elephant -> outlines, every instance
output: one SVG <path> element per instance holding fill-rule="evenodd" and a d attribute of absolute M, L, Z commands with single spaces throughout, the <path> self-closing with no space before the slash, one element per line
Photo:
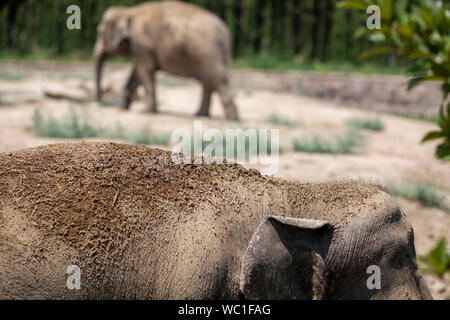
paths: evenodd
<path fill-rule="evenodd" d="M 174 75 L 193 78 L 199 81 L 203 88 L 201 104 L 197 116 L 209 116 L 210 103 L 213 92 L 218 92 L 225 110 L 225 118 L 229 120 L 238 120 L 238 112 L 229 85 L 229 69 L 232 61 L 230 32 L 222 20 L 215 15 L 197 6 L 177 1 L 156 2 L 145 3 L 132 7 L 112 7 L 106 10 L 98 27 L 98 35 L 94 50 L 95 70 L 97 99 L 100 103 L 102 99 L 101 85 L 102 68 L 105 60 L 110 57 L 119 56 L 131 56 L 133 63 L 132 71 L 124 88 L 122 108 L 128 109 L 138 85 L 142 83 L 145 89 L 145 100 L 149 112 L 158 112 L 155 88 L 155 74 L 159 69 Z"/>
<path fill-rule="evenodd" d="M 246 169 L 237 163 L 176 163 L 171 152 L 154 148 L 109 142 L 82 142 L 48 145 L 0 155 L 0 299 L 295 299 L 428 299 L 432 298 L 416 267 L 413 229 L 391 195 L 378 185 L 353 182 L 303 183 L 262 175 L 255 169 Z M 379 267 L 380 287 L 374 288 L 369 285 L 371 275 L 366 272 L 373 266 Z M 74 268 L 79 268 L 79 287 L 74 289 L 69 286 Z"/>

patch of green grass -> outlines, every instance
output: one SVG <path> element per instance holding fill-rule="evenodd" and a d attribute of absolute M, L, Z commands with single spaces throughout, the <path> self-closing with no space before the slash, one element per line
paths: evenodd
<path fill-rule="evenodd" d="M 25 61 L 38 61 L 47 60 L 64 62 L 81 61 L 88 61 L 92 60 L 92 53 L 88 51 L 73 50 L 69 53 L 61 54 L 56 54 L 54 50 L 44 49 L 39 48 L 35 48 L 31 51 L 26 53 L 19 52 L 18 50 L 3 50 L 0 53 L 0 59 L 8 60 Z"/>
<path fill-rule="evenodd" d="M 434 207 L 442 209 L 446 211 L 450 211 L 450 208 L 445 206 L 445 202 L 446 196 L 434 187 L 429 184 L 418 182 L 406 181 L 400 185 L 390 185 L 389 188 L 390 192 L 395 195 L 411 200 L 420 202 L 423 206 L 428 207 Z"/>
<path fill-rule="evenodd" d="M 0 79 L 14 81 L 22 80 L 30 76 L 30 73 L 25 71 L 14 71 L 14 72 L 6 70 L 0 70 Z"/>
<path fill-rule="evenodd" d="M 130 132 L 126 132 L 122 126 L 118 122 L 114 130 L 106 129 L 102 130 L 101 137 L 108 139 L 115 139 L 124 140 L 130 143 L 140 145 L 153 145 L 168 146 L 170 142 L 171 135 L 167 133 L 158 133 L 154 132 L 150 129 L 149 125 L 144 125 L 139 129 L 135 131 Z"/>
<path fill-rule="evenodd" d="M 74 79 L 78 79 L 84 81 L 92 81 L 93 79 L 93 75 L 88 73 L 50 73 L 46 75 L 47 78 L 54 79 L 63 80 Z"/>
<path fill-rule="evenodd" d="M 380 118 L 379 117 L 373 118 L 352 117 L 354 118 L 351 118 L 346 121 L 346 125 L 352 128 L 357 129 L 363 129 L 373 131 L 383 131 L 384 129 L 384 125 Z"/>
<path fill-rule="evenodd" d="M 247 68 L 257 69 L 293 70 L 323 72 L 341 72 L 371 74 L 404 74 L 405 68 L 400 65 L 394 67 L 372 62 L 351 63 L 337 60 L 325 62 L 303 60 L 300 58 L 285 56 L 273 53 L 262 53 L 264 54 L 242 56 L 233 60 L 233 67 L 239 69 L 249 69 Z M 73 62 L 81 61 L 88 62 L 93 62 L 92 49 L 82 50 L 75 50 L 62 54 L 58 54 L 53 50 L 35 47 L 31 52 L 26 53 L 22 53 L 17 50 L 4 50 L 0 51 L 0 60 L 23 61 L 38 61 Z M 130 58 L 126 57 L 116 57 L 108 59 L 108 63 L 120 65 L 130 63 Z"/>
<path fill-rule="evenodd" d="M 1 99 L 1 95 L 0 97 L 0 107 L 5 107 L 12 106 L 15 104 L 13 103 L 8 101 L 4 101 Z"/>
<path fill-rule="evenodd" d="M 94 126 L 86 117 L 82 118 L 72 109 L 63 119 L 57 119 L 51 116 L 43 116 L 37 108 L 33 113 L 31 131 L 35 134 L 44 137 L 56 138 L 77 139 L 98 137 L 108 139 L 118 139 L 127 141 L 134 144 L 147 145 L 158 145 L 167 146 L 170 141 L 170 134 L 165 134 L 155 133 L 150 130 L 148 125 L 142 127 L 141 129 L 134 132 L 127 132 L 118 124 L 114 130 L 106 128 Z"/>
<path fill-rule="evenodd" d="M 124 134 L 122 133 L 121 137 L 131 143 L 141 145 L 155 145 L 168 146 L 171 138 L 170 134 L 165 134 L 155 133 L 150 130 L 148 126 L 143 126 L 140 130 L 133 132 L 129 134 Z"/>
<path fill-rule="evenodd" d="M 29 52 L 24 53 L 17 50 L 12 49 L 0 50 L 0 60 L 18 61 L 29 62 L 45 61 L 56 62 L 64 62 L 68 63 L 73 62 L 93 62 L 93 49 L 81 50 L 72 50 L 68 52 L 62 54 L 58 54 L 53 50 L 42 48 L 37 47 Z M 132 61 L 130 57 L 114 57 L 107 60 L 108 63 L 119 65 L 128 64 Z"/>
<path fill-rule="evenodd" d="M 433 116 L 418 115 L 400 114 L 395 114 L 395 115 L 403 118 L 421 121 L 435 123 L 433 124 L 438 124 L 439 119 L 438 114 L 432 115 Z"/>
<path fill-rule="evenodd" d="M 275 125 L 289 127 L 295 127 L 299 126 L 299 123 L 297 121 L 293 121 L 286 117 L 283 117 L 277 114 L 271 114 L 265 118 L 265 122 Z"/>
<path fill-rule="evenodd" d="M 299 152 L 312 153 L 335 154 L 348 154 L 353 153 L 362 145 L 363 141 L 363 136 L 359 132 L 355 130 L 347 129 L 345 133 L 340 135 L 336 135 L 333 139 L 323 137 L 318 135 L 314 135 L 308 138 L 296 139 L 293 140 L 293 147 L 294 151 Z"/>
<path fill-rule="evenodd" d="M 303 71 L 326 72 L 339 72 L 352 73 L 375 74 L 403 74 L 405 69 L 401 66 L 397 66 L 391 67 L 371 62 L 367 62 L 355 64 L 341 61 L 335 61 L 323 62 L 302 60 L 294 58 L 289 58 L 278 56 L 274 54 L 260 54 L 258 55 L 251 55 L 235 59 L 233 63 L 233 67 L 239 69 L 246 69 L 250 68 L 255 69 L 295 70 Z"/>
<path fill-rule="evenodd" d="M 45 137 L 75 139 L 86 138 L 99 136 L 102 131 L 91 125 L 87 119 L 81 119 L 79 115 L 72 109 L 62 120 L 54 118 L 51 116 L 44 117 L 37 108 L 35 110 L 32 119 L 32 125 L 31 129 L 36 135 Z"/>

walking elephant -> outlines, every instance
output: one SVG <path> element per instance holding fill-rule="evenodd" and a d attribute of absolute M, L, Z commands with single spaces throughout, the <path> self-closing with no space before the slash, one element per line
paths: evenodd
<path fill-rule="evenodd" d="M 229 31 L 224 23 L 215 15 L 199 7 L 190 4 L 174 1 L 144 3 L 134 7 L 111 7 L 104 14 L 98 28 L 98 35 L 94 50 L 97 98 L 100 103 L 102 98 L 101 87 L 101 77 L 103 64 L 106 59 L 115 56 L 131 56 L 134 65 L 130 76 L 124 89 L 122 107 L 127 110 L 138 85 L 143 84 L 146 94 L 146 104 L 149 112 L 157 112 L 157 105 L 155 87 L 155 74 L 159 69 L 174 75 L 195 78 L 203 85 L 203 91 L 201 103 L 197 116 L 208 116 L 212 92 L 218 92 L 225 110 L 225 118 L 229 120 L 238 120 L 238 111 L 230 91 L 228 71 L 231 63 L 231 39 Z"/>

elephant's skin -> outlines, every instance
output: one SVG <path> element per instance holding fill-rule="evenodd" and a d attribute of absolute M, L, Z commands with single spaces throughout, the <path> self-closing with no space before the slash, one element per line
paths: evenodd
<path fill-rule="evenodd" d="M 0 155 L 0 299 L 212 299 L 413 299 L 432 298 L 416 271 L 413 230 L 390 195 L 377 186 L 349 182 L 315 184 L 291 182 L 261 175 L 257 170 L 248 170 L 237 164 L 174 164 L 170 152 L 139 146 L 111 143 L 78 143 L 51 145 Z M 67 267 L 77 265 L 81 271 L 81 289 L 68 289 L 66 285 L 71 274 L 67 274 Z M 381 273 L 381 289 L 369 289 L 367 268 L 372 265 L 379 266 Z"/>
<path fill-rule="evenodd" d="M 155 88 L 155 73 L 160 69 L 175 75 L 194 78 L 200 81 L 203 87 L 203 92 L 201 105 L 197 115 L 208 116 L 212 92 L 216 91 L 219 95 L 225 110 L 225 118 L 231 120 L 238 120 L 238 113 L 228 83 L 228 73 L 231 63 L 231 38 L 230 33 L 223 21 L 215 15 L 199 7 L 189 4 L 176 1 L 164 1 L 145 3 L 131 8 L 119 7 L 111 7 L 104 14 L 98 28 L 98 36 L 94 51 L 96 70 L 97 99 L 101 102 L 101 76 L 103 63 L 107 58 L 120 55 L 131 56 L 134 64 L 133 70 L 124 89 L 123 108 L 128 109 L 134 93 L 139 83 L 143 83 L 146 93 L 146 103 L 150 112 L 157 112 L 157 108 Z"/>

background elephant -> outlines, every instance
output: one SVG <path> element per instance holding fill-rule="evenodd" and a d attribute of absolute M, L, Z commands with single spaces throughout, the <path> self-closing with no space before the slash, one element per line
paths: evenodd
<path fill-rule="evenodd" d="M 150 112 L 157 112 L 157 105 L 155 91 L 155 74 L 159 69 L 178 76 L 191 77 L 200 81 L 203 87 L 202 101 L 197 116 L 208 116 L 212 92 L 218 92 L 225 110 L 225 119 L 238 120 L 238 112 L 228 85 L 228 70 L 231 64 L 231 39 L 229 31 L 226 26 L 217 16 L 198 7 L 193 5 L 175 1 L 145 3 L 131 8 L 117 7 L 112 7 L 105 12 L 98 28 L 98 36 L 94 51 L 96 71 L 97 98 L 101 102 L 101 74 L 103 63 L 106 58 L 119 55 L 131 56 L 134 64 L 133 70 L 124 90 L 123 108 L 127 109 L 130 104 L 132 97 L 139 83 L 144 84 L 146 95 L 146 103 Z"/>
<path fill-rule="evenodd" d="M 354 183 L 303 184 L 260 175 L 257 170 L 248 170 L 237 164 L 212 164 L 208 165 L 174 164 L 170 152 L 140 146 L 112 143 L 78 143 L 46 146 L 0 155 L 0 298 L 54 299 L 236 299 L 242 297 L 248 299 L 419 299 L 431 297 L 421 277 L 416 274 L 414 237 L 412 228 L 391 196 L 377 186 Z M 80 290 L 67 290 L 67 268 L 71 265 L 79 266 L 82 276 Z M 378 290 L 367 287 L 367 268 L 373 265 L 380 267 L 381 286 Z"/>

